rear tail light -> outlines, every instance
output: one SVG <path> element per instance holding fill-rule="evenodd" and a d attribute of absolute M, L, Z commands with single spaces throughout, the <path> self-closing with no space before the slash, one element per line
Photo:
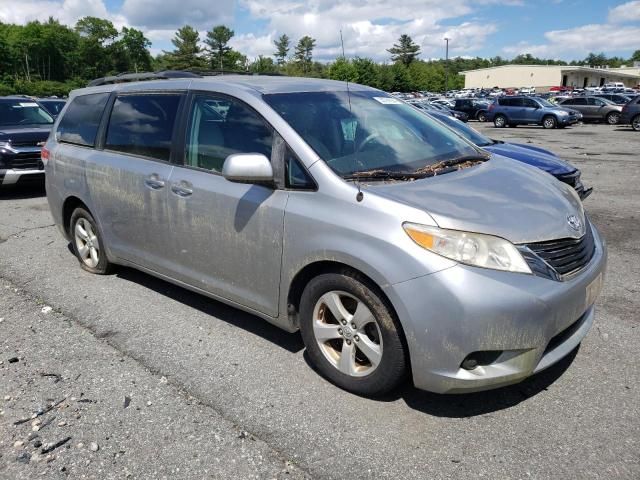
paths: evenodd
<path fill-rule="evenodd" d="M 492 111 L 494 109 L 495 105 L 496 104 L 490 104 L 488 108 L 489 111 Z"/>
<path fill-rule="evenodd" d="M 50 152 L 46 147 L 42 147 L 41 152 L 41 157 L 42 163 L 46 166 L 49 159 L 50 153 Z"/>

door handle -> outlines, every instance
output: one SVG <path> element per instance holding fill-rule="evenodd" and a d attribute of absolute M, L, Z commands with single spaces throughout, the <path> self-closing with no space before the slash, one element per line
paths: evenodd
<path fill-rule="evenodd" d="M 172 192 L 177 195 L 181 197 L 187 197 L 193 194 L 193 190 L 187 182 L 179 182 L 181 183 L 173 184 L 171 187 Z"/>
<path fill-rule="evenodd" d="M 165 185 L 165 181 L 161 180 L 157 174 L 152 174 L 144 180 L 145 185 L 150 188 L 154 190 L 158 190 L 163 188 Z"/>

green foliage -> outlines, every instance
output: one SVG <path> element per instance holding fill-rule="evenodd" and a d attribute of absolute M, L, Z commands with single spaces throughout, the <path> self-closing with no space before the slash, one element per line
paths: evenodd
<path fill-rule="evenodd" d="M 198 43 L 200 39 L 199 34 L 194 28 L 189 25 L 185 25 L 178 30 L 172 42 L 175 48 L 172 52 L 164 52 L 164 61 L 167 68 L 178 70 L 197 68 L 206 68 L 206 62 L 201 49 Z"/>
<path fill-rule="evenodd" d="M 152 57 L 149 51 L 151 43 L 139 29 L 125 27 L 119 32 L 109 20 L 89 16 L 80 19 L 73 27 L 63 25 L 53 18 L 43 22 L 35 21 L 22 25 L 0 23 L 0 95 L 16 93 L 43 96 L 55 95 L 64 96 L 72 89 L 83 86 L 91 79 L 120 73 L 170 69 L 206 70 L 211 68 L 256 73 L 277 73 L 286 75 L 329 78 L 368 85 L 388 91 L 442 91 L 445 87 L 445 79 L 448 71 L 448 88 L 461 89 L 465 80 L 458 72 L 507 64 L 564 65 L 568 62 L 534 57 L 530 54 L 522 54 L 509 61 L 499 56 L 491 58 L 452 58 L 447 62 L 443 60 L 424 61 L 419 59 L 420 49 L 408 35 L 402 35 L 389 51 L 393 64 L 379 64 L 368 58 L 347 59 L 342 56 L 329 63 L 314 61 L 313 56 L 316 40 L 306 35 L 298 40 L 291 57 L 292 40 L 284 33 L 274 41 L 275 51 L 272 58 L 261 56 L 250 62 L 244 54 L 233 49 L 229 44 L 234 35 L 233 30 L 223 25 L 214 26 L 205 36 L 206 50 L 200 47 L 199 31 L 188 25 L 178 29 L 172 42 L 174 49 Z M 571 65 L 605 65 L 616 67 L 635 61 L 640 62 L 640 50 L 636 50 L 629 59 L 607 56 L 602 53 L 590 53 L 585 59 L 571 61 Z"/>
<path fill-rule="evenodd" d="M 309 36 L 303 36 L 299 41 L 295 48 L 294 58 L 296 63 L 300 66 L 303 72 L 306 73 L 310 71 L 312 66 L 312 54 L 316 44 L 316 40 Z"/>
<path fill-rule="evenodd" d="M 406 66 L 410 65 L 417 58 L 420 53 L 420 47 L 414 43 L 412 39 L 409 35 L 404 34 L 399 37 L 398 43 L 393 45 L 393 47 L 387 50 L 392 56 L 391 58 L 393 62 L 402 64 Z"/>
<path fill-rule="evenodd" d="M 209 47 L 210 61 L 211 68 L 218 70 L 228 70 L 237 68 L 237 64 L 240 59 L 237 52 L 233 52 L 232 48 L 228 44 L 231 39 L 234 35 L 234 31 L 223 25 L 219 25 L 207 32 L 204 42 Z"/>
<path fill-rule="evenodd" d="M 282 34 L 274 43 L 276 50 L 274 56 L 276 59 L 278 66 L 282 67 L 287 61 L 288 55 L 290 48 L 290 39 L 286 34 Z"/>

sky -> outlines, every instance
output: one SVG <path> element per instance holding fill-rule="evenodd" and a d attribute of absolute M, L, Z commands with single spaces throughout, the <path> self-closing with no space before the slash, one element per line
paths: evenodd
<path fill-rule="evenodd" d="M 201 37 L 215 25 L 224 24 L 235 30 L 232 46 L 251 58 L 273 55 L 273 41 L 284 32 L 295 42 L 304 35 L 310 35 L 317 40 L 314 58 L 322 61 L 331 60 L 341 53 L 340 34 L 342 29 L 346 56 L 371 57 L 380 62 L 389 61 L 388 49 L 406 32 L 422 48 L 422 59 L 441 58 L 445 56 L 445 37 L 449 38 L 449 56 L 511 57 L 527 52 L 539 57 L 569 60 L 582 59 L 590 52 L 629 57 L 633 51 L 640 49 L 640 0 L 624 1 L 604 0 L 255 0 L 0 0 L 0 22 L 23 24 L 32 20 L 46 20 L 50 15 L 72 26 L 79 18 L 89 15 L 110 19 L 117 27 L 127 26 L 141 29 L 151 41 L 153 55 L 172 48 L 171 39 L 179 27 L 189 24 L 199 30 Z"/>

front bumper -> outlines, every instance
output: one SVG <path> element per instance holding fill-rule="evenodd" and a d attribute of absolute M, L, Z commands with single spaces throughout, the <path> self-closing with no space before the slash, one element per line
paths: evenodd
<path fill-rule="evenodd" d="M 44 181 L 44 170 L 40 169 L 0 169 L 0 186 L 12 185 L 26 183 L 38 183 Z"/>
<path fill-rule="evenodd" d="M 414 384 L 419 388 L 439 393 L 461 393 L 490 389 L 518 382 L 556 363 L 578 345 L 591 326 L 594 316 L 594 302 L 602 283 L 607 257 L 606 246 L 594 227 L 595 254 L 587 267 L 566 281 L 560 282 L 536 276 L 503 272 L 460 265 L 429 275 L 389 286 L 384 290 L 394 305 L 403 326 L 410 353 Z M 462 368 L 463 361 L 476 352 L 500 352 L 490 362 L 469 370 Z"/>

